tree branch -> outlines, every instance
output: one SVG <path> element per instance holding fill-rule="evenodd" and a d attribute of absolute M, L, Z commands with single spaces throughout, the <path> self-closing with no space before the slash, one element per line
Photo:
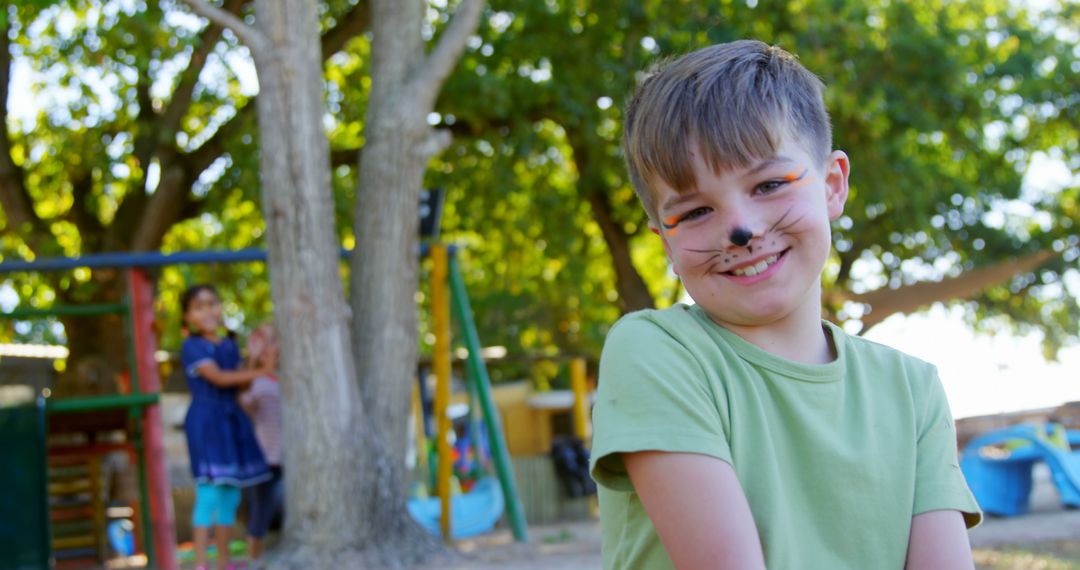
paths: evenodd
<path fill-rule="evenodd" d="M 254 57 L 267 53 L 272 49 L 272 44 L 262 33 L 243 22 L 240 18 L 226 10 L 213 5 L 204 0 L 183 0 L 194 12 L 213 23 L 229 29 L 248 47 Z"/>
<path fill-rule="evenodd" d="M 84 170 L 72 182 L 73 193 L 71 206 L 66 216 L 69 221 L 75 225 L 80 234 L 83 247 L 83 251 L 100 251 L 98 242 L 102 238 L 105 229 L 99 218 L 90 211 L 87 202 L 93 188 L 93 178 L 90 172 Z"/>
<path fill-rule="evenodd" d="M 171 99 L 163 114 L 164 132 L 173 133 L 178 129 L 181 120 L 189 108 L 196 85 L 209 55 L 213 50 L 221 36 L 224 29 L 222 25 L 211 20 L 211 24 L 204 29 L 200 36 L 198 45 L 192 54 L 190 61 L 182 74 Z M 226 0 L 222 9 L 230 14 L 238 15 L 248 0 Z"/>
<path fill-rule="evenodd" d="M 443 84 L 452 71 L 465 48 L 469 36 L 477 29 L 484 0 L 463 0 L 459 5 L 446 30 L 439 39 L 435 47 L 421 65 L 411 82 L 418 93 L 430 93 L 433 102 Z"/>
<path fill-rule="evenodd" d="M 862 318 L 863 328 L 860 334 L 892 315 L 898 313 L 910 313 L 934 302 L 962 299 L 975 295 L 992 285 L 1006 280 L 1018 274 L 1034 270 L 1050 259 L 1059 254 L 1049 250 L 1041 250 L 1024 257 L 1006 260 L 999 263 L 965 272 L 956 277 L 930 282 L 921 282 L 895 289 L 884 287 L 866 293 L 858 294 L 838 292 L 839 299 L 865 304 L 871 306 L 871 311 Z"/>
<path fill-rule="evenodd" d="M 169 228 L 179 220 L 179 215 L 185 208 L 185 202 L 190 200 L 190 190 L 191 178 L 183 168 L 175 166 L 167 167 L 163 165 L 160 182 L 138 223 L 131 244 L 132 251 L 145 251 L 157 249 Z"/>
<path fill-rule="evenodd" d="M 370 7 L 368 0 L 361 0 L 344 14 L 337 18 L 336 25 L 324 33 L 321 40 L 322 56 L 324 61 L 334 54 L 342 50 L 347 42 L 369 28 L 371 21 Z"/>

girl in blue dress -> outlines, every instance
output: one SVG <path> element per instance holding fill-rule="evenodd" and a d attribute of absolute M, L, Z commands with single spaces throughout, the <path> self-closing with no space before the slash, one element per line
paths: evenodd
<path fill-rule="evenodd" d="M 197 570 L 207 570 L 207 551 L 211 527 L 215 528 L 219 570 L 232 569 L 228 554 L 228 542 L 240 500 L 240 488 L 256 484 L 271 477 L 256 439 L 252 425 L 237 401 L 237 391 L 257 377 L 271 373 L 277 362 L 262 362 L 262 368 L 239 370 L 241 355 L 231 334 L 222 335 L 222 306 L 216 290 L 211 285 L 195 285 L 181 295 L 182 315 L 188 334 L 181 348 L 181 361 L 192 399 L 184 422 L 192 472 L 196 485 L 195 501 L 192 518 Z"/>

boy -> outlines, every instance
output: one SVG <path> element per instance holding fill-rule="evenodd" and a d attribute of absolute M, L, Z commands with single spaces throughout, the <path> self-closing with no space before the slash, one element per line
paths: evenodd
<path fill-rule="evenodd" d="M 982 518 L 958 467 L 954 427 L 942 388 L 932 365 L 846 333 L 821 318 L 821 273 L 831 248 L 830 221 L 840 217 L 848 191 L 849 158 L 831 147 L 831 132 L 822 97 L 823 84 L 785 51 L 756 41 L 740 41 L 702 49 L 669 63 L 642 84 L 625 111 L 624 146 L 632 182 L 675 271 L 697 305 L 633 313 L 620 320 L 608 334 L 601 361 L 599 392 L 594 411 L 593 475 L 599 484 L 605 568 L 823 569 L 973 568 L 966 530 Z"/>

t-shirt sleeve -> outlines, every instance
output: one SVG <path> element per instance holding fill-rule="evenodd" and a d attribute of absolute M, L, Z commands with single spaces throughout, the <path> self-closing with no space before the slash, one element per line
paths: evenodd
<path fill-rule="evenodd" d="M 720 413 L 727 408 L 722 394 L 715 394 L 699 362 L 686 347 L 657 324 L 639 315 L 629 315 L 614 326 L 607 336 L 600 362 L 598 391 L 593 413 L 592 477 L 601 485 L 618 491 L 629 491 L 633 488 L 619 454 L 640 451 L 656 451 L 705 454 L 731 463 L 731 454 L 726 435 L 726 419 Z"/>
<path fill-rule="evenodd" d="M 200 337 L 191 336 L 184 340 L 181 351 L 181 363 L 186 374 L 193 377 L 198 375 L 197 368 L 205 362 L 209 361 L 214 362 L 214 345 L 210 342 Z"/>
<path fill-rule="evenodd" d="M 944 391 L 935 369 L 931 368 L 924 398 L 924 412 L 920 421 L 917 445 L 917 458 L 914 514 L 938 510 L 956 510 L 962 513 L 968 528 L 972 528 L 981 522 L 982 514 L 968 486 L 959 466 L 955 426 Z"/>

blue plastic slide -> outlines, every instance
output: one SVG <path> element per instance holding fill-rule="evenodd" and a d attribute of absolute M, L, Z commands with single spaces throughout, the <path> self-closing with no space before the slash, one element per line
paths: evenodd
<path fill-rule="evenodd" d="M 1065 448 L 1066 443 L 1055 443 L 1048 437 L 1044 426 L 1019 425 L 989 432 L 971 441 L 962 451 L 960 465 L 970 487 L 981 508 L 988 514 L 1000 516 L 1014 516 L 1028 512 L 1032 482 L 1032 467 L 1039 461 L 1044 461 L 1048 467 L 1063 504 L 1073 507 L 1080 507 L 1080 454 Z M 1069 444 L 1080 443 L 1080 431 L 1069 431 L 1066 436 Z"/>
<path fill-rule="evenodd" d="M 456 540 L 471 537 L 490 531 L 502 515 L 504 508 L 504 499 L 501 487 L 494 477 L 485 477 L 478 480 L 469 492 L 451 497 L 451 526 L 452 538 Z M 427 530 L 437 536 L 441 536 L 440 525 L 441 504 L 439 497 L 423 498 L 415 498 L 408 500 L 408 509 L 413 518 Z"/>

